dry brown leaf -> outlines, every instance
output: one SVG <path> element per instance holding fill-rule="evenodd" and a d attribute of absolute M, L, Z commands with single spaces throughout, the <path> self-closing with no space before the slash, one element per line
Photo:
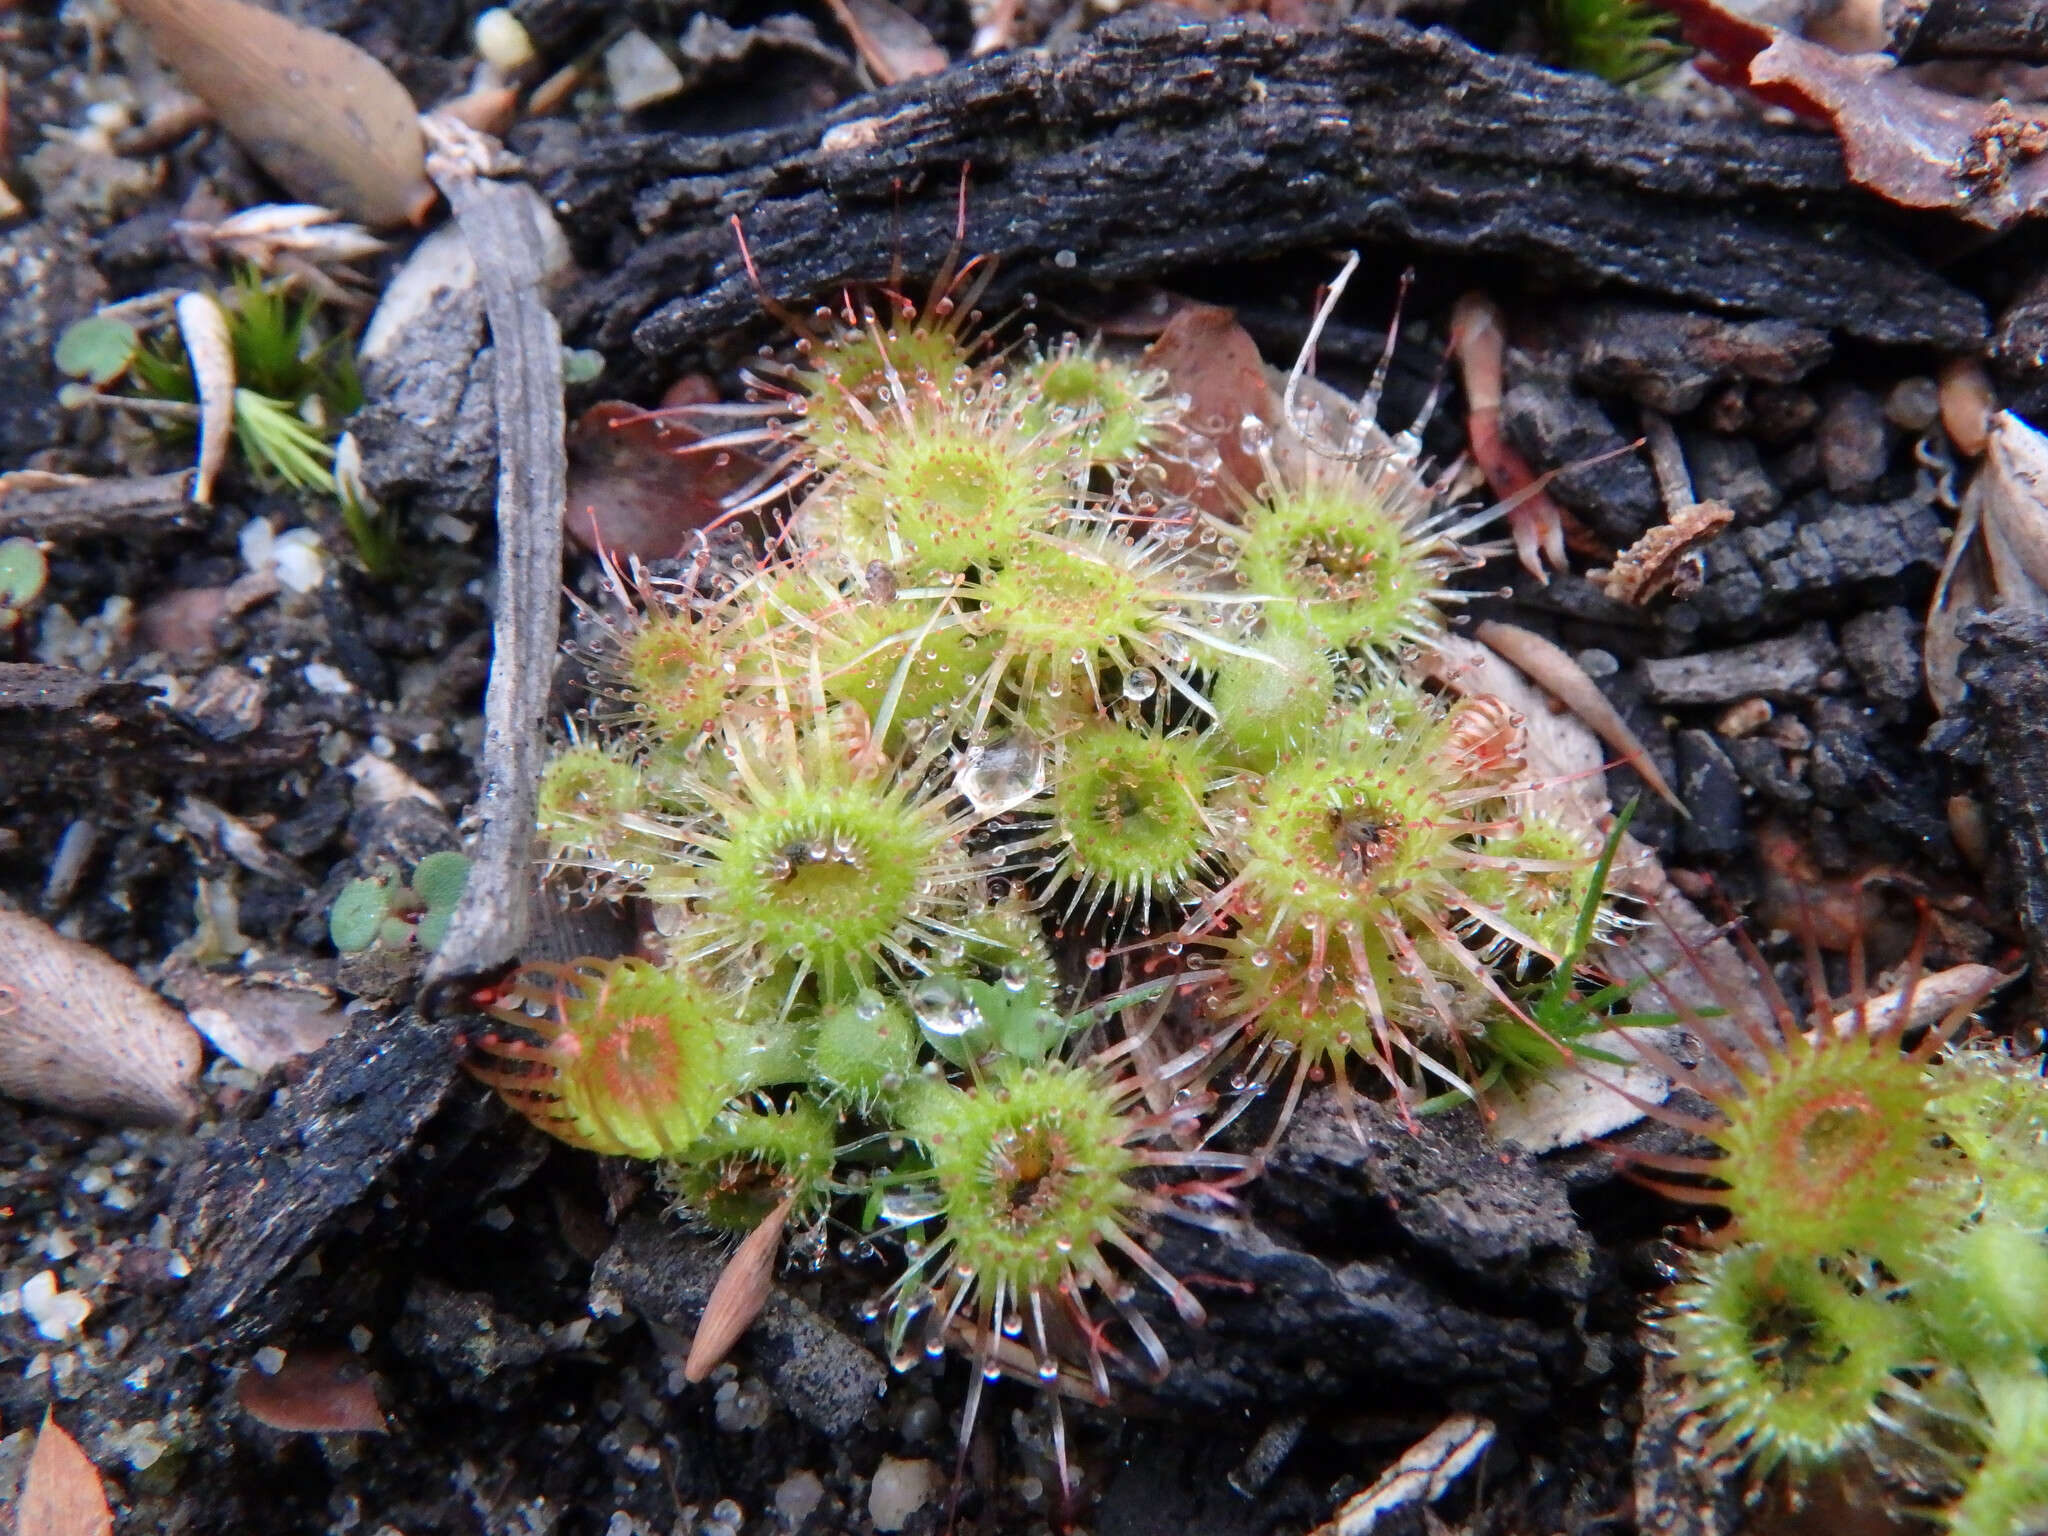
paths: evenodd
<path fill-rule="evenodd" d="M 756 1319 L 772 1290 L 775 1261 L 793 1198 L 785 1198 L 735 1250 L 721 1273 L 705 1305 L 685 1363 L 684 1378 L 692 1383 L 704 1381 Z"/>
<path fill-rule="evenodd" d="M 941 72 L 950 63 L 944 50 L 937 46 L 927 28 L 891 0 L 828 0 L 831 10 L 852 39 L 863 62 L 880 86 Z"/>
<path fill-rule="evenodd" d="M 1985 461 L 1962 500 L 1956 529 L 1928 611 L 1923 642 L 1923 671 L 1930 696 L 1941 713 L 1952 712 L 1968 692 L 1959 675 L 1964 647 L 1957 627 L 1973 614 L 1997 607 L 2048 609 L 2048 439 L 2012 412 L 1999 412 L 1992 420 L 1985 441 Z"/>
<path fill-rule="evenodd" d="M 167 968 L 159 985 L 186 1007 L 188 1019 L 218 1051 L 249 1070 L 262 1073 L 318 1049 L 347 1025 L 333 990 L 316 984 L 217 974 L 182 960 Z"/>
<path fill-rule="evenodd" d="M 374 57 L 337 35 L 306 26 L 245 0 L 118 0 L 163 58 L 210 108 L 229 133 L 276 180 L 304 201 L 321 204 L 375 228 L 421 221 L 435 199 L 424 172 L 425 149 L 416 106 L 403 86 Z"/>
<path fill-rule="evenodd" d="M 1666 8 L 1681 16 L 1685 40 L 1712 57 L 1704 71 L 1745 87 L 1762 99 L 1830 124 L 1840 138 L 1850 178 L 1898 205 L 1947 211 L 1986 228 L 2003 230 L 2048 203 L 2048 104 L 1989 102 L 1930 89 L 1897 72 L 1897 61 L 1885 53 L 1848 55 L 1757 21 L 1734 15 L 1712 0 L 1665 0 Z"/>
<path fill-rule="evenodd" d="M 115 1124 L 185 1124 L 199 1109 L 195 1088 L 201 1057 L 200 1040 L 184 1017 L 141 984 L 129 970 L 92 947 L 64 938 L 38 919 L 0 907 L 0 1093 Z"/>
<path fill-rule="evenodd" d="M 267 1427 L 290 1432 L 342 1433 L 349 1432 L 387 1433 L 388 1427 L 367 1372 L 359 1358 L 344 1350 L 295 1349 L 287 1353 L 275 1372 L 268 1374 L 252 1366 L 237 1382 L 237 1398 L 243 1409 Z"/>
<path fill-rule="evenodd" d="M 749 483 L 762 469 L 760 461 L 739 450 L 691 451 L 707 434 L 680 417 L 614 400 L 590 406 L 573 424 L 568 437 L 569 462 L 564 531 L 584 548 L 647 561 L 677 557 L 691 546 L 693 535 L 720 514 L 722 499 Z"/>
<path fill-rule="evenodd" d="M 1174 312 L 1144 356 L 1145 366 L 1165 371 L 1169 396 L 1186 396 L 1190 404 L 1184 415 L 1192 430 L 1213 441 L 1225 476 L 1248 492 L 1258 489 L 1264 474 L 1258 459 L 1242 442 L 1241 424 L 1248 415 L 1275 429 L 1281 419 L 1280 398 L 1272 387 L 1256 344 L 1226 307 L 1191 304 Z M 1194 466 L 1178 458 L 1165 464 L 1167 489 L 1173 496 L 1190 496 L 1201 509 L 1234 520 L 1242 509 L 1229 486 L 1213 478 L 1204 483 Z"/>
<path fill-rule="evenodd" d="M 113 1519 L 100 1474 L 73 1438 L 46 1413 L 23 1480 L 16 1520 L 16 1536 L 111 1536 Z"/>

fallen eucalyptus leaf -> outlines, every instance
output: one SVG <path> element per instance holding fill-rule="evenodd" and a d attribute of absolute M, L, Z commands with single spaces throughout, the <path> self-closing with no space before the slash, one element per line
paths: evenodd
<path fill-rule="evenodd" d="M 32 916 L 0 907 L 0 1092 L 66 1112 L 119 1124 L 185 1124 L 199 1109 L 195 1088 L 202 1053 L 199 1038 L 184 1018 L 136 979 L 131 972 L 96 949 L 64 937 Z"/>
<path fill-rule="evenodd" d="M 1642 777 L 1645 783 L 1684 817 L 1691 814 L 1671 789 L 1639 739 L 1576 661 L 1558 646 L 1533 632 L 1495 621 L 1485 621 L 1474 629 L 1478 639 L 1524 672 L 1567 707 L 1607 743 Z"/>
<path fill-rule="evenodd" d="M 252 158 L 294 195 L 376 228 L 421 221 L 436 197 L 424 173 L 425 146 L 414 101 L 393 75 L 371 55 L 336 34 L 306 26 L 245 0 L 117 0 L 121 8 Z"/>
<path fill-rule="evenodd" d="M 620 401 L 602 401 L 587 409 L 572 426 L 568 435 L 568 484 L 565 527 L 568 535 L 584 548 L 647 561 L 677 557 L 692 545 L 696 532 L 722 513 L 724 499 L 748 484 L 762 471 L 761 461 L 738 449 L 692 451 L 709 434 L 670 412 L 652 411 Z"/>
<path fill-rule="evenodd" d="M 772 1289 L 775 1262 L 787 1217 L 794 1197 L 784 1199 L 741 1243 L 726 1263 L 706 1303 L 685 1363 L 685 1380 L 700 1383 L 711 1373 L 757 1318 Z"/>
<path fill-rule="evenodd" d="M 74 1439 L 46 1413 L 25 1473 L 16 1515 L 16 1536 L 111 1536 L 112 1515 L 99 1472 Z"/>

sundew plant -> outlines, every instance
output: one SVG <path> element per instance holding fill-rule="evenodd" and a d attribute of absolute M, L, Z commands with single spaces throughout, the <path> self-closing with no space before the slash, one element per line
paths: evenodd
<path fill-rule="evenodd" d="M 1639 1035 L 1633 1044 L 1653 1065 L 1698 1097 L 1705 1114 L 1645 1104 L 1648 1113 L 1697 1137 L 1705 1155 L 1633 1153 L 1641 1180 L 1696 1208 L 1719 1208 L 1727 1219 L 1684 1257 L 1651 1331 L 1679 1378 L 1682 1403 L 1707 1426 L 1707 1451 L 1798 1486 L 1817 1475 L 1874 1474 L 1900 1515 L 1964 1536 L 2021 1536 L 2048 1528 L 2048 1106 L 2039 1057 L 1963 1031 L 1983 993 L 1963 997 L 1926 1028 L 1912 1028 L 1923 979 L 1916 950 L 1901 987 L 1881 1001 L 1859 992 L 1839 1003 L 1818 990 L 1803 1021 L 1765 980 L 1771 1016 L 1713 1020 L 1679 1009 L 1706 1054 L 1695 1066 L 1676 1061 Z"/>
<path fill-rule="evenodd" d="M 901 1260 L 872 1310 L 899 1368 L 958 1349 L 974 1362 L 963 1444 L 985 1381 L 1005 1373 L 1104 1402 L 1120 1376 L 1164 1374 L 1172 1316 L 1139 1304 L 1148 1289 L 1193 1324 L 1202 1306 L 1152 1252 L 1161 1222 L 1225 1226 L 1259 1153 L 1216 1149 L 1215 1124 L 1273 1089 L 1285 1115 L 1311 1080 L 1414 1107 L 1500 1076 L 1488 1035 L 1505 1018 L 1542 1033 L 1527 1005 L 1538 980 L 1575 960 L 1600 901 L 1601 837 L 1532 814 L 1517 720 L 1492 700 L 1447 700 L 1414 682 L 1491 511 L 1455 506 L 1411 429 L 1388 434 L 1375 421 L 1379 381 L 1356 403 L 1290 379 L 1285 424 L 1193 422 L 1163 375 L 1099 342 L 982 323 L 981 266 L 943 270 L 922 303 L 876 288 L 790 321 L 796 336 L 702 451 L 748 449 L 768 467 L 731 515 L 756 527 L 747 552 L 620 574 L 596 646 L 605 695 L 545 772 L 537 831 L 564 890 L 644 902 L 654 941 L 639 957 L 526 967 L 503 998 L 478 1071 L 539 1125 L 576 1146 L 662 1162 L 664 1184 L 688 1219 L 738 1233 L 783 1221 L 822 1263 L 833 1233 Z M 1216 432 L 1239 435 L 1259 482 L 1218 483 Z M 1194 480 L 1209 511 L 1167 489 Z"/>

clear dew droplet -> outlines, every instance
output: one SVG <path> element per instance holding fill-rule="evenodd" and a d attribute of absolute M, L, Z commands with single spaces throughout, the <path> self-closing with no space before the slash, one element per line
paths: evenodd
<path fill-rule="evenodd" d="M 995 816 L 1017 807 L 1042 792 L 1046 781 L 1046 760 L 1042 744 L 1027 732 L 1020 732 L 982 746 L 970 748 L 955 775 L 955 786 L 981 816 Z"/>
<path fill-rule="evenodd" d="M 1023 991 L 1029 984 L 1031 979 L 1031 969 L 1021 962 L 1011 962 L 1003 967 L 1001 973 L 1001 983 L 1006 990 L 1014 993 Z"/>
<path fill-rule="evenodd" d="M 1142 703 L 1153 697 L 1158 689 L 1158 675 L 1148 667 L 1135 667 L 1125 675 L 1122 687 L 1123 696 L 1131 702 Z"/>
<path fill-rule="evenodd" d="M 942 1038 L 956 1038 L 968 1034 L 983 1023 L 983 1015 L 959 978 L 945 975 L 935 975 L 921 979 L 909 989 L 906 999 L 926 1036 Z"/>

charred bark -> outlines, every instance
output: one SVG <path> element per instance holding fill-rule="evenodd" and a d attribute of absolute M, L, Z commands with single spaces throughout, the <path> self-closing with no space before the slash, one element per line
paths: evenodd
<path fill-rule="evenodd" d="M 547 189 L 587 262 L 601 272 L 568 298 L 563 318 L 571 344 L 599 347 L 640 386 L 709 337 L 742 326 L 762 308 L 731 225 L 739 221 L 766 291 L 795 304 L 902 265 L 929 272 L 954 240 L 964 178 L 970 248 L 1002 256 L 1009 289 L 1068 270 L 1100 282 L 1152 279 L 1186 268 L 1369 241 L 1513 264 L 1514 274 L 1583 289 L 1625 289 L 1689 307 L 1792 318 L 1874 341 L 1976 348 L 1987 330 L 1983 307 L 1883 231 L 1890 211 L 1848 182 L 1832 139 L 1745 123 L 1690 121 L 1594 79 L 1482 53 L 1448 34 L 1361 19 L 1329 32 L 1301 33 L 1250 20 L 1197 25 L 1147 13 L 1107 26 L 1072 51 L 1006 53 L 866 97 L 804 124 L 719 138 L 640 133 L 597 145 Z"/>

